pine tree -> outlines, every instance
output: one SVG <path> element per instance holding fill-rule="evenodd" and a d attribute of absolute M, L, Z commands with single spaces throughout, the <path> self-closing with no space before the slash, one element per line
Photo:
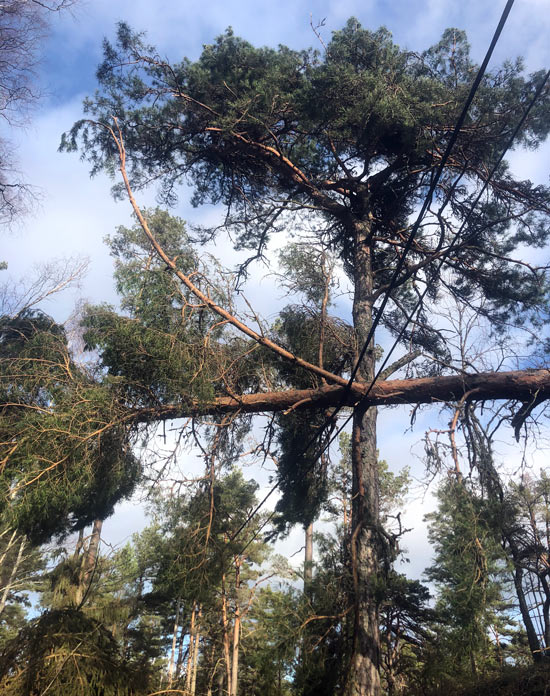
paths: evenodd
<path fill-rule="evenodd" d="M 465 480 L 452 478 L 438 490 L 439 508 L 428 515 L 430 539 L 434 545 L 434 562 L 426 572 L 427 576 L 438 588 L 437 608 L 441 621 L 438 638 L 441 646 L 447 645 L 447 673 L 448 687 L 455 678 L 467 683 L 470 679 L 473 683 L 495 670 L 499 665 L 498 647 L 493 643 L 492 628 L 499 627 L 501 636 L 511 632 L 511 620 L 507 620 L 505 597 L 510 580 L 498 532 L 494 525 L 490 508 Z M 444 677 L 439 688 L 445 689 Z"/>
<path fill-rule="evenodd" d="M 207 239 L 224 230 L 231 234 L 239 247 L 261 257 L 271 234 L 304 215 L 342 260 L 353 287 L 353 324 L 357 349 L 365 347 L 384 296 L 391 298 L 379 321 L 395 336 L 436 356 L 445 357 L 444 345 L 424 306 L 411 330 L 404 328 L 421 286 L 428 285 L 428 298 L 436 302 L 445 292 L 480 311 L 497 327 L 541 320 L 548 288 L 543 272 L 514 262 L 514 252 L 523 244 L 541 246 L 547 239 L 548 189 L 515 178 L 503 162 L 490 182 L 486 179 L 536 88 L 542 84 L 543 73 L 523 76 L 521 61 L 507 63 L 487 74 L 433 192 L 429 213 L 413 242 L 406 243 L 413 228 L 411 214 L 424 200 L 451 137 L 475 72 L 464 33 L 448 29 L 438 44 L 419 54 L 396 47 L 387 30 L 367 31 L 354 18 L 333 35 L 325 53 L 254 47 L 228 31 L 206 48 L 198 60 L 169 65 L 125 24 L 119 26 L 117 46 L 105 42 L 105 59 L 98 71 L 101 91 L 84 105 L 89 119 L 78 122 L 62 144 L 69 150 L 81 143 L 95 173 L 103 169 L 112 172 L 120 156 L 128 192 L 139 215 L 131 188 L 158 178 L 166 201 L 173 202 L 178 184 L 187 177 L 194 187 L 193 203 L 223 203 L 227 212 L 224 227 L 204 233 Z M 322 369 L 247 327 L 199 290 L 201 302 L 264 347 L 336 385 L 286 394 L 286 406 L 276 396 L 218 392 L 213 409 L 283 410 L 306 400 L 309 408 L 355 404 L 352 442 L 354 483 L 351 558 L 354 580 L 355 636 L 347 690 L 349 694 L 379 694 L 380 648 L 376 587 L 389 552 L 379 515 L 375 395 L 384 391 L 383 384 L 371 393 L 371 402 L 358 402 L 375 372 L 376 352 L 371 342 L 356 370 L 354 384 L 347 386 L 347 377 Z M 507 395 L 529 398 L 532 387 L 524 373 L 513 382 L 487 378 L 447 378 L 401 386 L 398 401 L 430 401 L 455 388 L 461 394 L 477 386 L 476 399 Z M 516 142 L 536 148 L 548 134 L 547 89 L 530 113 Z M 189 289 L 192 281 L 151 234 L 149 239 L 164 262 Z M 482 203 L 472 212 L 471 207 L 482 184 L 488 187 Z M 177 400 L 170 416 L 190 412 Z M 168 417 L 162 408 L 141 418 Z M 397 264 L 402 263 L 400 277 L 393 278 Z"/>

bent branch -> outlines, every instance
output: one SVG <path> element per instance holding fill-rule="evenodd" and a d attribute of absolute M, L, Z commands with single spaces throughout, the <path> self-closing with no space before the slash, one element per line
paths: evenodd
<path fill-rule="evenodd" d="M 168 256 L 153 234 L 135 199 L 126 171 L 126 153 L 121 131 L 118 126 L 117 118 L 113 117 L 117 133 L 108 125 L 97 122 L 90 122 L 95 125 L 107 129 L 116 145 L 119 156 L 119 167 L 129 200 L 140 225 L 156 253 L 159 257 L 174 274 L 205 306 L 259 344 L 271 350 L 278 355 L 309 371 L 318 375 L 332 383 L 343 385 L 347 385 L 347 380 L 324 369 L 300 358 L 268 338 L 256 332 L 229 312 L 215 303 L 209 296 L 201 291 L 177 266 L 175 260 Z"/>

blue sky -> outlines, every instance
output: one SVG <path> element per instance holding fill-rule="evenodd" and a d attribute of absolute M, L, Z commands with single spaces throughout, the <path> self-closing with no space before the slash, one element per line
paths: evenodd
<path fill-rule="evenodd" d="M 80 117 L 82 98 L 95 90 L 95 70 L 101 58 L 102 37 L 114 37 L 116 23 L 122 19 L 138 30 L 147 31 L 149 41 L 171 60 L 198 57 L 203 44 L 208 44 L 230 24 L 239 35 L 258 45 L 286 44 L 294 48 L 321 47 L 309 24 L 325 20 L 320 32 L 325 41 L 353 15 L 368 29 L 384 25 L 393 33 L 396 42 L 411 50 L 422 50 L 437 41 L 446 27 L 453 26 L 467 30 L 475 59 L 481 61 L 505 3 L 484 0 L 363 0 L 317 1 L 213 0 L 204 3 L 170 0 L 89 0 L 76 3 L 72 12 L 53 17 L 51 37 L 46 44 L 39 79 L 46 94 L 26 131 L 13 132 L 24 177 L 41 195 L 33 213 L 23 220 L 14 232 L 3 235 L 0 258 L 7 260 L 12 278 L 31 276 L 33 266 L 57 257 L 86 256 L 90 258 L 90 269 L 79 290 L 67 292 L 44 307 L 59 320 L 65 320 L 78 298 L 114 302 L 111 261 L 101 240 L 118 225 L 130 223 L 130 207 L 125 201 L 114 203 L 109 194 L 111 182 L 102 176 L 90 181 L 86 167 L 77 156 L 57 153 L 61 133 Z M 495 54 L 494 62 L 523 54 L 529 71 L 550 65 L 550 17 L 547 0 L 517 0 Z M 382 417 L 381 453 L 395 467 L 407 461 L 409 448 L 422 437 L 421 427 L 413 434 L 404 435 L 409 414 L 393 410 Z M 548 147 L 537 153 L 514 153 L 511 160 L 522 177 L 548 182 Z M 269 280 L 261 282 L 261 270 L 257 270 L 249 296 L 255 297 L 260 313 L 272 313 L 273 283 Z M 214 219 L 217 213 L 211 209 L 191 210 L 184 191 L 175 212 L 183 218 Z M 426 556 L 426 540 L 418 520 L 424 503 L 415 504 L 418 534 L 410 541 L 415 559 Z M 129 532 L 136 521 L 129 513 L 119 527 L 119 539 Z M 139 195 L 140 204 L 151 205 L 155 202 L 154 190 Z M 219 251 L 229 263 L 231 256 L 228 247 L 220 245 Z"/>

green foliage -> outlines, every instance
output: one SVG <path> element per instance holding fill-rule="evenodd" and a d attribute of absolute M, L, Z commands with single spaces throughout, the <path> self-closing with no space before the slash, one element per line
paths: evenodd
<path fill-rule="evenodd" d="M 77 609 L 66 609 L 47 612 L 29 624 L 12 643 L 8 645 L 0 656 L 0 687 L 6 696 L 27 696 L 27 694 L 48 692 L 55 696 L 89 696 L 94 693 L 101 693 L 107 696 L 121 696 L 134 693 L 136 684 L 121 660 L 118 648 L 110 633 L 99 623 L 87 617 Z"/>
<path fill-rule="evenodd" d="M 381 516 L 383 521 L 387 523 L 390 513 L 398 513 L 398 509 L 403 507 L 405 498 L 408 493 L 411 482 L 410 471 L 410 467 L 404 466 L 399 473 L 395 473 L 389 470 L 389 466 L 385 460 L 378 460 L 379 482 L 379 490 L 381 509 Z"/>
<path fill-rule="evenodd" d="M 395 286 L 392 279 L 417 211 L 446 149 L 475 71 L 464 32 L 448 29 L 439 43 L 420 54 L 398 48 L 387 30 L 368 31 L 352 18 L 330 41 L 325 52 L 257 48 L 227 32 L 205 48 L 197 60 L 168 65 L 125 24 L 119 25 L 116 45 L 104 42 L 104 61 L 97 72 L 101 91 L 85 103 L 86 115 L 63 140 L 63 149 L 82 148 L 94 171 L 115 172 L 118 152 L 105 126 L 116 116 L 124 139 L 133 186 L 160 180 L 165 201 L 174 202 L 176 189 L 186 179 L 194 186 L 193 203 L 223 203 L 227 213 L 222 227 L 203 231 L 202 239 L 212 239 L 221 230 L 236 240 L 236 246 L 262 255 L 271 236 L 294 221 L 312 231 L 338 256 L 355 287 L 353 318 L 358 337 L 365 333 L 386 290 L 392 294 L 380 322 L 407 347 L 418 346 L 445 365 L 449 350 L 429 313 L 429 305 L 447 296 L 480 312 L 495 331 L 512 324 L 540 324 L 548 314 L 548 281 L 544 269 L 533 269 L 511 258 L 523 245 L 542 247 L 549 241 L 548 188 L 515 179 L 503 162 L 473 215 L 471 206 L 543 75 L 524 75 L 520 60 L 487 73 L 434 194 L 430 213 L 421 226 Z M 221 327 L 171 281 L 137 230 L 121 230 L 113 245 L 124 318 L 106 308 L 88 312 L 88 343 L 99 350 L 110 388 L 126 403 L 153 406 L 270 388 L 320 387 L 319 379 L 256 350 Z M 437 561 L 428 574 L 439 588 L 438 616 L 429 630 L 432 641 L 420 634 L 419 621 L 426 617 L 426 589 L 397 575 L 378 576 L 374 559 L 376 603 L 387 601 L 387 658 L 400 641 L 395 626 L 407 624 L 408 640 L 399 660 L 387 663 L 386 684 L 391 692 L 391 679 L 406 669 L 418 688 L 446 690 L 458 679 L 473 681 L 494 669 L 498 657 L 487 635 L 490 626 L 506 630 L 501 613 L 503 558 L 493 523 L 494 513 L 463 481 L 451 481 L 441 491 L 440 509 L 431 519 Z M 166 517 L 168 543 L 155 558 L 155 593 L 173 607 L 176 599 L 215 606 L 211 590 L 222 582 L 241 552 L 232 536 L 254 505 L 254 486 L 231 478 L 207 482 L 196 494 L 175 502 Z M 304 633 L 302 662 L 294 674 L 299 693 L 332 694 L 343 685 L 351 647 L 349 529 L 344 525 L 340 547 L 326 539 L 323 560 L 310 591 L 312 630 Z M 328 318 L 325 310 L 330 274 L 321 251 L 308 256 L 296 247 L 281 257 L 293 291 L 302 294 L 306 306 L 287 308 L 272 329 L 276 339 L 310 361 L 345 375 L 357 351 L 351 327 Z M 311 522 L 327 495 L 327 463 L 302 447 L 326 420 L 322 411 L 306 417 L 298 410 L 276 417 L 282 522 Z M 180 225 L 158 211 L 149 214 L 159 237 L 187 274 L 198 267 Z M 536 105 L 516 143 L 537 148 L 550 130 L 548 91 Z M 378 536 L 379 510 L 362 511 L 361 500 L 352 506 L 361 549 L 374 558 L 380 551 L 367 539 Z M 381 464 L 379 476 L 385 501 L 402 500 L 408 473 L 393 476 Z M 402 331 L 406 317 L 419 298 L 419 287 L 428 287 L 428 299 L 411 329 Z M 369 638 L 357 643 L 367 662 L 377 650 L 375 630 Z M 232 300 L 200 271 L 196 278 L 215 295 Z M 218 635 L 211 637 L 211 663 L 220 644 Z M 266 674 L 260 650 L 255 674 Z M 339 475 L 344 500 L 350 479 Z M 363 443 L 374 434 L 370 426 L 362 428 Z M 366 373 L 374 368 L 375 352 L 369 353 Z M 237 579 L 232 604 L 240 605 Z"/>
<path fill-rule="evenodd" d="M 398 48 L 387 30 L 369 31 L 352 18 L 341 31 L 336 31 L 322 56 L 313 51 L 257 48 L 228 31 L 205 48 L 198 60 L 169 65 L 158 60 L 156 52 L 125 24 L 119 25 L 116 45 L 104 43 L 105 59 L 99 69 L 100 92 L 84 104 L 88 117 L 107 124 L 115 113 L 124 135 L 134 186 L 160 178 L 166 200 L 173 201 L 177 184 L 188 177 L 195 189 L 194 203 L 225 203 L 229 213 L 226 222 L 242 247 L 263 251 L 270 235 L 286 224 L 280 212 L 304 205 L 318 210 L 311 218 L 354 276 L 352 221 L 369 219 L 375 290 L 388 285 L 411 213 L 424 197 L 430 173 L 444 151 L 469 89 L 475 69 L 464 32 L 449 28 L 439 43 L 420 54 Z M 408 258 L 401 288 L 394 290 L 395 303 L 381 319 L 393 333 L 400 329 L 404 311 L 416 301 L 415 287 L 406 281 L 422 270 L 433 300 L 443 288 L 462 301 L 476 304 L 485 296 L 484 313 L 494 321 L 537 319 L 548 288 L 542 275 L 510 262 L 510 254 L 519 244 L 542 245 L 548 237 L 546 214 L 547 188 L 514 179 L 503 163 L 484 203 L 467 220 L 442 277 L 433 261 L 452 235 L 454 223 L 465 221 L 477 190 L 541 80 L 542 71 L 524 77 L 522 62 L 507 62 L 486 75 L 435 195 L 439 203 L 448 195 L 454 221 L 433 219 L 420 230 Z M 112 168 L 117 156 L 108 132 L 83 119 L 63 138 L 62 149 L 76 149 L 80 143 L 95 172 Z M 548 133 L 547 96 L 541 96 L 516 143 L 536 148 Z M 406 339 L 437 352 L 445 347 L 425 316 Z"/>
<path fill-rule="evenodd" d="M 349 591 L 352 581 L 346 558 L 347 552 L 347 544 L 342 544 L 340 539 L 330 535 L 316 534 L 316 545 L 318 553 L 318 559 L 312 581 L 308 585 L 308 592 L 302 596 L 300 609 L 301 627 L 300 660 L 296 666 L 294 678 L 295 693 L 305 696 L 313 696 L 317 694 L 327 696 L 338 693 L 345 681 L 347 668 L 350 655 L 353 621 L 352 608 L 349 602 Z"/>
<path fill-rule="evenodd" d="M 277 341 L 313 364 L 319 364 L 337 375 L 352 367 L 355 344 L 352 327 L 327 313 L 335 286 L 333 278 L 335 261 L 325 250 L 308 245 L 292 243 L 280 253 L 279 259 L 284 275 L 283 284 L 304 298 L 305 304 L 285 307 L 280 313 L 274 328 Z M 316 518 L 328 498 L 328 455 L 318 456 L 323 446 L 316 436 L 325 424 L 326 414 L 322 412 L 295 411 L 276 415 L 278 477 L 281 496 L 276 508 L 279 514 L 276 523 L 281 533 L 297 522 L 306 526 Z M 319 377 L 286 361 L 277 360 L 277 373 L 282 383 L 292 388 L 314 388 L 322 385 Z"/>
<path fill-rule="evenodd" d="M 418 581 L 409 579 L 404 575 L 392 570 L 386 578 L 383 600 L 380 607 L 380 620 L 382 651 L 381 660 L 382 670 L 381 675 L 389 696 L 412 693 L 413 685 L 422 681 L 423 662 L 426 654 L 436 639 L 436 634 L 430 630 L 430 626 L 437 617 L 436 612 L 429 606 L 430 594 L 427 588 Z"/>
<path fill-rule="evenodd" d="M 27 610 L 30 605 L 30 595 L 43 589 L 44 582 L 43 575 L 47 562 L 47 553 L 38 548 L 31 546 L 25 536 L 18 534 L 16 529 L 4 528 L 0 534 L 0 646 L 4 645 L 7 640 L 17 635 L 25 622 Z"/>
<path fill-rule="evenodd" d="M 107 240 L 116 263 L 115 278 L 123 310 L 128 314 L 121 316 L 108 306 L 88 307 L 82 322 L 85 329 L 84 337 L 88 348 L 99 350 L 102 363 L 118 388 L 131 403 L 155 405 L 166 401 L 183 402 L 193 399 L 205 400 L 213 395 L 212 381 L 215 377 L 213 372 L 223 350 L 215 347 L 221 331 L 215 328 L 215 319 L 192 299 L 158 259 L 140 226 L 136 224 L 131 228 L 119 227 L 116 234 Z M 205 276 L 200 276 L 197 256 L 190 247 L 183 222 L 161 210 L 145 211 L 151 229 L 168 254 L 177 260 L 178 268 L 187 274 L 193 274 L 196 284 L 212 294 L 215 301 L 222 299 L 219 292 Z"/>
<path fill-rule="evenodd" d="M 465 682 L 474 681 L 482 674 L 494 672 L 498 661 L 497 650 L 490 640 L 490 630 L 496 627 L 502 636 L 510 632 L 509 621 L 501 612 L 506 608 L 504 601 L 506 567 L 498 531 L 493 524 L 491 510 L 463 479 L 450 479 L 438 490 L 439 506 L 437 511 L 426 516 L 430 523 L 429 537 L 434 546 L 435 554 L 434 564 L 427 570 L 427 577 L 435 583 L 438 590 L 437 608 L 442 622 L 438 632 L 439 649 L 446 657 L 440 660 L 439 684 L 440 688 L 458 678 Z"/>
<path fill-rule="evenodd" d="M 315 307 L 319 311 L 325 301 L 328 307 L 332 303 L 333 294 L 338 285 L 335 279 L 335 260 L 333 256 L 328 254 L 326 250 L 316 246 L 311 242 L 291 242 L 279 252 L 279 263 L 282 273 L 280 281 L 293 294 L 298 293 L 303 296 L 305 305 L 309 307 Z"/>
<path fill-rule="evenodd" d="M 278 417 L 278 426 L 277 436 L 279 451 L 277 472 L 282 495 L 275 508 L 280 514 L 276 521 L 281 532 L 298 522 L 305 527 L 318 516 L 322 505 L 326 502 L 328 491 L 327 465 L 329 459 L 325 456 L 319 457 L 319 447 L 316 436 L 324 422 L 324 413 L 316 414 L 296 412 Z M 309 448 L 304 451 L 306 444 L 310 444 Z"/>
<path fill-rule="evenodd" d="M 119 227 L 115 235 L 107 239 L 116 265 L 115 276 L 123 314 L 108 305 L 87 306 L 82 322 L 86 347 L 99 353 L 101 366 L 106 372 L 104 381 L 118 398 L 123 400 L 126 406 L 156 407 L 166 404 L 196 405 L 209 401 L 216 395 L 238 392 L 257 387 L 262 365 L 262 351 L 252 350 L 249 342 L 231 332 L 225 323 L 198 301 L 165 267 L 155 253 L 140 226 L 136 224 L 132 228 Z M 204 256 L 200 260 L 187 238 L 183 221 L 159 209 L 144 211 L 151 230 L 181 271 L 192 277 L 193 283 L 214 301 L 226 307 L 231 301 L 221 270 L 213 259 Z"/>
<path fill-rule="evenodd" d="M 136 224 L 130 228 L 119 226 L 115 235 L 105 238 L 115 262 L 115 277 L 117 291 L 121 297 L 121 306 L 132 318 L 139 319 L 144 326 L 168 332 L 180 324 L 185 305 L 189 298 L 184 293 L 180 285 L 165 268 L 158 258 L 140 225 Z M 170 258 L 176 258 L 178 268 L 186 274 L 196 272 L 198 267 L 198 256 L 191 246 L 186 233 L 184 222 L 179 218 L 170 215 L 165 211 L 157 208 L 144 211 L 150 230 Z"/>
<path fill-rule="evenodd" d="M 68 350 L 63 329 L 42 313 L 29 311 L 12 319 L 4 317 L 0 322 L 0 436 L 3 465 L 0 480 L 0 512 L 8 526 L 14 526 L 34 543 L 45 541 L 55 534 L 67 533 L 81 528 L 97 517 L 106 517 L 119 499 L 130 494 L 140 474 L 140 466 L 130 450 L 127 431 L 122 425 L 120 407 L 109 388 L 93 380 L 73 362 Z"/>
<path fill-rule="evenodd" d="M 274 337 L 283 345 L 287 346 L 295 354 L 314 364 L 318 363 L 321 328 L 323 323 L 323 366 L 336 374 L 340 374 L 350 368 L 353 360 L 354 340 L 352 328 L 345 322 L 335 317 L 327 316 L 322 320 L 320 309 L 315 306 L 286 306 L 280 313 L 274 327 Z M 279 378 L 286 384 L 295 388 L 312 388 L 320 385 L 319 377 L 302 368 L 298 368 L 287 361 L 277 360 Z"/>
<path fill-rule="evenodd" d="M 187 603 L 197 602 L 208 603 L 213 589 L 219 586 L 222 575 L 228 573 L 233 565 L 233 558 L 246 544 L 253 532 L 247 525 L 238 536 L 232 539 L 257 504 L 255 496 L 257 485 L 254 481 L 246 481 L 238 470 L 210 484 L 206 485 L 188 498 L 175 497 L 161 501 L 161 528 L 163 532 L 157 543 L 157 563 L 153 581 L 153 593 L 162 598 L 181 598 Z M 262 541 L 249 544 L 246 550 L 246 557 L 251 562 L 259 562 L 265 552 Z M 257 518 L 252 523 L 258 524 Z"/>
<path fill-rule="evenodd" d="M 274 586 L 261 589 L 255 599 L 243 629 L 240 686 L 240 692 L 252 696 L 289 696 L 294 692 L 291 685 L 295 663 L 296 644 L 298 639 L 297 612 L 297 593 L 291 589 L 283 590 Z"/>

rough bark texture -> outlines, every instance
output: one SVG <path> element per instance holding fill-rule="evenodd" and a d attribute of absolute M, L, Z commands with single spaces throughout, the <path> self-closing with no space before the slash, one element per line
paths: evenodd
<path fill-rule="evenodd" d="M 5 608 L 10 590 L 12 589 L 15 579 L 23 558 L 23 552 L 26 545 L 26 541 L 25 537 L 21 537 L 17 556 L 13 565 L 8 579 L 4 586 L 0 600 L 0 615 L 2 614 Z"/>
<path fill-rule="evenodd" d="M 188 655 L 186 672 L 185 687 L 187 693 L 191 692 L 190 691 L 192 678 L 195 634 L 196 607 L 194 604 L 191 615 L 189 635 Z"/>
<path fill-rule="evenodd" d="M 200 639 L 200 621 L 202 613 L 201 605 L 199 605 L 198 610 L 196 622 L 195 637 L 193 655 L 193 667 L 190 692 L 191 696 L 195 696 L 196 690 L 196 686 L 198 666 L 199 651 Z"/>
<path fill-rule="evenodd" d="M 352 696 L 380 696 L 380 645 L 378 607 L 375 595 L 375 591 L 380 571 L 379 532 L 379 499 L 377 473 L 376 428 L 376 409 L 358 409 L 354 416 L 352 439 L 353 490 L 352 523 L 352 564 L 355 598 L 355 620 L 354 643 L 348 693 Z"/>
<path fill-rule="evenodd" d="M 227 689 L 228 696 L 231 696 L 231 687 L 232 683 L 231 678 L 230 643 L 229 634 L 229 623 L 227 613 L 227 598 L 225 582 L 225 575 L 222 575 L 222 581 L 221 585 L 222 589 L 222 617 L 223 639 L 223 644 Z"/>
<path fill-rule="evenodd" d="M 84 583 L 89 582 L 92 573 L 96 565 L 103 521 L 99 518 L 94 521 L 92 533 L 86 555 L 84 570 Z"/>
<path fill-rule="evenodd" d="M 376 434 L 376 409 L 361 405 L 354 412 L 352 437 L 353 495 L 351 549 L 355 612 L 353 648 L 346 690 L 349 696 L 380 696 L 380 644 L 378 606 L 375 595 L 375 589 L 380 570 L 379 531 L 379 503 Z M 365 345 L 372 325 L 372 300 L 373 296 L 372 251 L 368 243 L 369 224 L 363 223 L 355 226 L 355 288 L 353 310 L 353 321 L 359 350 Z M 358 381 L 368 383 L 374 375 L 374 341 L 371 342 L 357 373 Z"/>
<path fill-rule="evenodd" d="M 176 608 L 176 613 L 173 630 L 173 634 L 171 648 L 170 659 L 168 669 L 168 687 L 171 688 L 173 682 L 176 660 L 176 655 L 177 641 L 179 626 L 180 602 L 178 598 Z"/>
<path fill-rule="evenodd" d="M 79 586 L 77 589 L 76 597 L 77 605 L 82 604 L 86 598 L 90 585 L 92 581 L 97 561 L 103 520 L 97 518 L 94 522 L 91 536 L 84 556 Z"/>
<path fill-rule="evenodd" d="M 235 612 L 233 630 L 232 660 L 231 675 L 231 683 L 230 696 L 237 696 L 238 684 L 239 651 L 240 645 L 241 619 L 241 614 L 239 602 L 240 576 L 240 564 L 241 562 L 239 558 L 235 558 L 235 590 L 236 594 L 235 607 Z"/>
<path fill-rule="evenodd" d="M 377 381 L 364 402 L 363 406 L 382 406 L 412 404 L 425 404 L 458 401 L 467 394 L 472 401 L 512 399 L 527 402 L 536 397 L 538 401 L 550 398 L 550 369 L 534 369 L 519 371 L 465 374 L 447 376 Z M 221 413 L 247 413 L 278 412 L 292 409 L 303 410 L 336 407 L 341 405 L 354 406 L 367 390 L 368 385 L 355 382 L 350 389 L 337 385 L 325 385 L 315 389 L 291 390 L 242 395 L 238 398 L 230 397 L 219 397 L 210 402 L 189 401 L 185 404 L 168 405 L 151 408 L 136 409 L 128 413 L 127 419 L 137 422 L 147 422 Z"/>
<path fill-rule="evenodd" d="M 309 587 L 310 587 L 313 576 L 313 521 L 305 529 L 305 547 L 304 570 L 304 591 L 307 592 Z"/>

